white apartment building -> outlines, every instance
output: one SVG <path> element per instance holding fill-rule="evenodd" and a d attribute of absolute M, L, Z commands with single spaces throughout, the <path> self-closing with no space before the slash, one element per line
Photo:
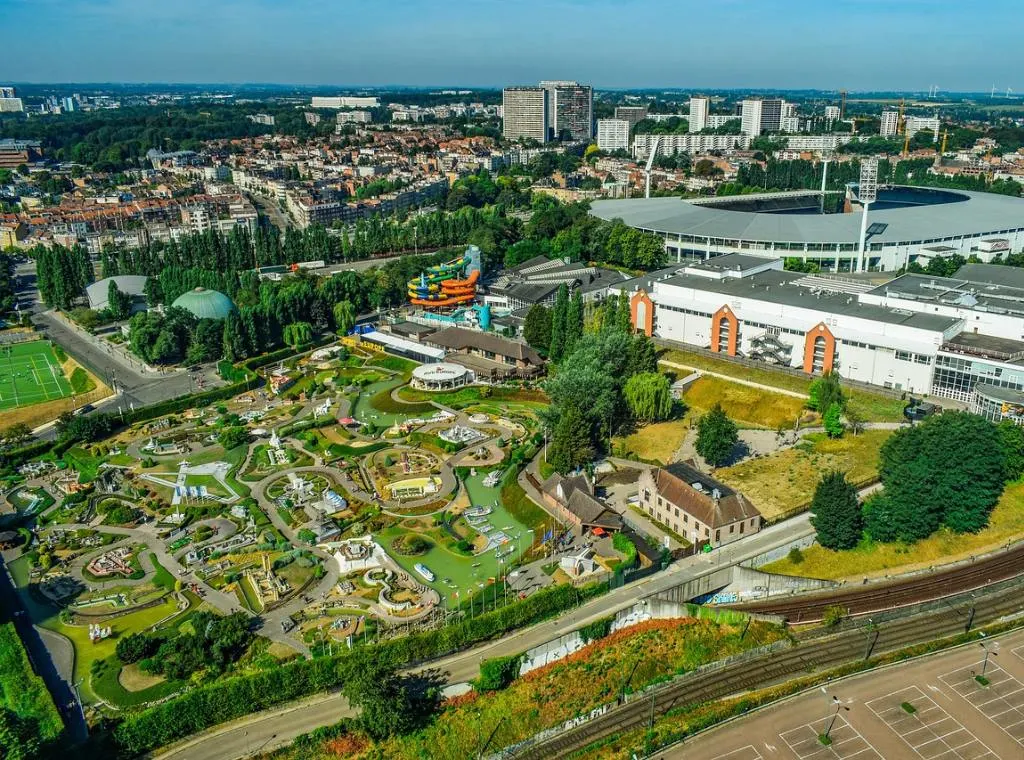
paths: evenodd
<path fill-rule="evenodd" d="M 828 125 L 831 125 L 840 119 L 841 111 L 840 107 L 831 105 L 825 107 L 825 120 Z"/>
<path fill-rule="evenodd" d="M 899 113 L 896 111 L 887 110 L 882 112 L 880 128 L 880 137 L 895 137 L 899 132 Z"/>
<path fill-rule="evenodd" d="M 351 108 L 374 108 L 379 107 L 380 103 L 379 98 L 375 97 L 357 96 L 313 96 L 311 99 L 311 107 L 316 108 L 332 109 Z"/>
<path fill-rule="evenodd" d="M 689 104 L 689 114 L 688 127 L 690 133 L 698 133 L 708 127 L 707 121 L 710 110 L 710 99 L 706 97 L 691 97 Z"/>
<path fill-rule="evenodd" d="M 372 120 L 372 116 L 371 112 L 363 110 L 356 110 L 352 111 L 340 111 L 336 116 L 336 124 L 341 125 L 353 123 L 358 124 L 370 123 Z"/>
<path fill-rule="evenodd" d="M 933 134 L 933 142 L 937 142 L 941 123 L 938 116 L 930 117 L 907 116 L 905 119 L 906 132 L 912 137 L 918 132 L 924 130 L 930 130 Z"/>
<path fill-rule="evenodd" d="M 633 135 L 633 153 L 636 158 L 647 158 L 654 142 L 658 140 L 658 155 L 668 156 L 680 153 L 698 154 L 716 150 L 724 151 L 737 149 L 744 150 L 750 148 L 751 136 L 741 135 L 689 134 L 655 135 L 646 133 Z"/>
<path fill-rule="evenodd" d="M 628 150 L 629 146 L 629 137 L 630 123 L 623 119 L 600 119 L 597 123 L 597 145 L 603 151 Z"/>
<path fill-rule="evenodd" d="M 503 89 L 503 135 L 506 139 L 514 141 L 526 138 L 544 142 L 548 140 L 549 107 L 548 92 L 542 87 L 512 87 Z"/>

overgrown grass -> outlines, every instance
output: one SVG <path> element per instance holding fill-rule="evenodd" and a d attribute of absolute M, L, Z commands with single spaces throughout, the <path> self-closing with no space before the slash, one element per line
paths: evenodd
<path fill-rule="evenodd" d="M 709 357 L 699 353 L 673 348 L 662 353 L 658 360 L 694 369 L 700 369 L 805 395 L 809 393 L 812 378 L 780 371 L 769 367 L 749 367 L 724 359 Z M 906 403 L 900 399 L 864 390 L 847 388 L 846 392 L 854 409 L 860 413 L 866 421 L 897 422 L 903 419 L 902 411 Z"/>
<path fill-rule="evenodd" d="M 682 444 L 689 429 L 689 421 L 684 418 L 642 426 L 630 435 L 612 439 L 615 451 L 621 451 L 628 456 L 632 456 L 645 461 L 656 461 L 662 464 L 666 464 L 672 461 L 675 454 Z"/>
<path fill-rule="evenodd" d="M 838 470 L 846 473 L 850 482 L 861 483 L 877 477 L 879 448 L 893 432 L 885 430 L 870 430 L 857 435 L 848 434 L 839 439 L 829 439 L 823 434 L 810 435 L 795 447 L 767 456 L 750 460 L 717 471 L 716 477 L 740 491 L 753 502 L 767 520 L 774 521 L 808 506 L 821 475 L 831 470 Z"/>
<path fill-rule="evenodd" d="M 795 565 L 787 557 L 760 568 L 767 572 L 833 579 L 855 578 L 921 569 L 966 558 L 998 549 L 1010 541 L 1024 537 L 1024 481 L 1019 481 L 1008 486 L 990 517 L 989 527 L 975 534 L 957 534 L 944 528 L 924 540 L 911 544 L 864 541 L 853 549 L 846 551 L 834 551 L 815 545 L 803 551 L 804 561 Z"/>
<path fill-rule="evenodd" d="M 83 367 L 76 367 L 71 373 L 69 380 L 72 389 L 75 394 L 85 393 L 92 390 L 96 387 L 95 383 Z"/>
<path fill-rule="evenodd" d="M 691 411 L 691 415 L 699 415 L 711 409 L 716 403 L 720 404 L 727 415 L 741 425 L 772 429 L 783 428 L 792 429 L 797 420 L 817 416 L 805 409 L 805 399 L 779 393 L 773 393 L 749 386 L 706 375 L 690 384 L 682 398 Z"/>

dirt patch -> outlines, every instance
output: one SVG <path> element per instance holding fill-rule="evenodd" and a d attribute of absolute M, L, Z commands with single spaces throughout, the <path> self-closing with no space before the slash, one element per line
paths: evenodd
<path fill-rule="evenodd" d="M 135 692 L 142 691 L 164 682 L 165 678 L 160 675 L 154 675 L 143 672 L 136 663 L 124 666 L 121 670 L 118 676 L 118 680 L 121 686 L 128 692 Z"/>

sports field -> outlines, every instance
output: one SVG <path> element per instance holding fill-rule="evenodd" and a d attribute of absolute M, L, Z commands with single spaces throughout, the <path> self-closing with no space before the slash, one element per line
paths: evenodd
<path fill-rule="evenodd" d="M 70 384 L 65 376 L 49 341 L 39 340 L 0 347 L 0 410 L 10 409 L 68 397 L 72 393 Z"/>

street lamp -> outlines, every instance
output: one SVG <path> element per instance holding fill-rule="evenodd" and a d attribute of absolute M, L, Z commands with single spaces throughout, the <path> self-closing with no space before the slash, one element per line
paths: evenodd
<path fill-rule="evenodd" d="M 979 641 L 979 645 L 985 653 L 981 675 L 984 679 L 986 673 L 988 660 L 990 655 L 994 657 L 998 654 L 989 650 L 984 641 Z M 980 635 L 984 636 L 984 632 Z"/>
<path fill-rule="evenodd" d="M 832 696 L 832 702 L 835 708 L 825 732 L 820 738 L 821 743 L 827 746 L 831 743 L 830 733 L 841 710 L 849 711 L 851 709 L 847 706 L 843 705 L 837 696 Z"/>

